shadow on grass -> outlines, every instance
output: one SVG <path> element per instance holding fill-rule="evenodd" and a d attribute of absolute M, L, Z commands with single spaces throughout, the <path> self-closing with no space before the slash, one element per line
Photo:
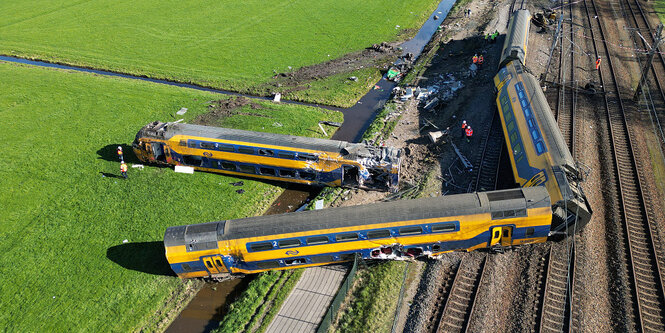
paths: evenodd
<path fill-rule="evenodd" d="M 111 247 L 107 251 L 107 258 L 124 268 L 146 273 L 155 275 L 176 276 L 170 267 L 166 259 L 163 242 L 156 241 L 154 242 L 147 242 L 127 243 Z"/>
<path fill-rule="evenodd" d="M 123 150 L 123 156 L 126 163 L 136 164 L 141 163 L 135 155 L 131 146 L 127 144 L 110 144 L 98 150 L 97 153 L 100 156 L 97 158 L 101 159 L 114 162 L 120 162 L 117 153 L 117 147 L 121 146 Z"/>

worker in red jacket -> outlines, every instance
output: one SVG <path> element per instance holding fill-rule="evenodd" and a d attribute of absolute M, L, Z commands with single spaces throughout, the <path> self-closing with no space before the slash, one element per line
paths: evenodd
<path fill-rule="evenodd" d="M 127 179 L 127 173 L 128 167 L 127 169 L 127 164 L 123 161 L 120 166 L 121 173 L 124 178 Z"/>
<path fill-rule="evenodd" d="M 470 138 L 471 138 L 473 134 L 473 130 L 472 130 L 471 126 L 467 126 L 465 130 L 466 138 L 467 142 L 470 142 Z"/>

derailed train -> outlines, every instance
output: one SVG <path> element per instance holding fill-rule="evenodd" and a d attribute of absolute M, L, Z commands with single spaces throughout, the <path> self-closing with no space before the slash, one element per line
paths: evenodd
<path fill-rule="evenodd" d="M 542 89 L 535 77 L 526 70 L 525 65 L 528 35 L 531 18 L 528 10 L 517 10 L 512 16 L 500 61 L 502 65 L 494 79 L 497 95 L 496 101 L 504 132 L 505 139 L 514 177 L 518 184 L 523 187 L 544 186 L 548 189 L 554 213 L 553 217 L 552 234 L 563 236 L 574 232 L 588 223 L 591 217 L 592 210 L 580 185 L 584 175 L 578 169 L 558 127 Z"/>
<path fill-rule="evenodd" d="M 234 275 L 315 266 L 350 261 L 357 253 L 366 259 L 381 259 L 426 256 L 433 257 L 450 251 L 469 251 L 482 248 L 501 248 L 546 241 L 550 231 L 552 213 L 549 196 L 545 187 L 536 187 L 391 202 L 248 218 L 172 227 L 168 228 L 164 237 L 167 259 L 174 272 L 182 278 L 207 277 L 222 279 Z"/>
<path fill-rule="evenodd" d="M 376 147 L 365 144 L 240 130 L 179 123 L 165 123 L 156 121 L 143 127 L 137 134 L 132 146 L 136 155 L 141 161 L 165 165 L 180 165 L 191 166 L 198 170 L 232 175 L 313 185 L 337 186 L 396 192 L 398 187 L 401 158 L 401 150 L 388 147 Z"/>
<path fill-rule="evenodd" d="M 167 259 L 173 270 L 182 278 L 209 277 L 222 279 L 234 275 L 312 266 L 349 261 L 357 254 L 367 259 L 416 257 L 424 255 L 434 257 L 453 251 L 469 251 L 486 248 L 499 250 L 514 246 L 543 242 L 568 235 L 584 226 L 590 219 L 592 211 L 579 185 L 582 178 L 554 120 L 543 93 L 534 77 L 524 70 L 530 16 L 528 11 L 517 11 L 512 17 L 501 61 L 502 65 L 494 80 L 497 90 L 497 102 L 515 179 L 523 187 L 516 189 L 393 202 L 223 221 L 167 228 L 164 239 Z"/>

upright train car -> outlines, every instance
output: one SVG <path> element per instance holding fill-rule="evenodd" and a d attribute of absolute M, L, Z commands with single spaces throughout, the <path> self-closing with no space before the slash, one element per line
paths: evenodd
<path fill-rule="evenodd" d="M 526 54 L 528 47 L 528 40 L 531 16 L 530 12 L 527 10 L 516 10 L 513 14 L 510 20 L 509 25 L 503 47 L 500 60 L 499 68 L 504 67 L 509 62 L 513 60 L 518 60 L 521 64 L 526 64 Z"/>
<path fill-rule="evenodd" d="M 164 238 L 167 259 L 174 272 L 182 278 L 207 277 L 222 279 L 235 275 L 330 264 L 352 260 L 356 254 L 366 259 L 411 258 L 425 255 L 434 256 L 453 251 L 468 251 L 491 248 L 497 249 L 546 241 L 550 230 L 552 214 L 548 192 L 544 187 L 535 187 L 409 200 L 247 218 L 173 227 L 167 229 Z"/>
<path fill-rule="evenodd" d="M 518 61 L 511 61 L 495 75 L 494 82 L 498 91 L 496 100 L 515 179 L 522 187 L 545 186 L 550 194 L 555 216 L 552 228 L 553 234 L 572 233 L 574 225 L 581 229 L 590 219 L 592 211 L 579 184 L 582 178 L 563 138 L 542 90 L 534 76 L 527 73 Z"/>
<path fill-rule="evenodd" d="M 401 150 L 388 147 L 376 147 L 365 144 L 231 129 L 178 123 L 164 123 L 156 121 L 145 126 L 137 134 L 132 146 L 137 157 L 143 162 L 167 165 L 181 165 L 190 166 L 202 171 L 215 172 L 233 175 L 314 185 L 337 186 L 396 192 L 398 188 L 401 157 Z"/>

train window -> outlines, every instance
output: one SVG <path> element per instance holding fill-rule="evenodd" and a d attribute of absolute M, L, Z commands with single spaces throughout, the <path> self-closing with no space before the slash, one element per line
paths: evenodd
<path fill-rule="evenodd" d="M 316 174 L 312 172 L 300 171 L 299 172 L 300 178 L 307 180 L 315 180 L 316 176 Z"/>
<path fill-rule="evenodd" d="M 526 229 L 526 237 L 530 237 L 534 235 L 535 233 L 535 228 L 531 227 Z"/>
<path fill-rule="evenodd" d="M 213 143 L 207 142 L 200 142 L 201 149 L 202 148 L 211 149 L 215 148 L 215 145 Z"/>
<path fill-rule="evenodd" d="M 522 148 L 521 144 L 518 143 L 513 146 L 514 154 L 517 154 L 518 155 L 522 153 Z"/>
<path fill-rule="evenodd" d="M 190 265 L 185 263 L 181 265 L 183 271 L 188 272 L 192 271 L 192 269 Z"/>
<path fill-rule="evenodd" d="M 527 121 L 528 125 L 529 128 L 533 128 L 534 126 L 532 119 L 528 119 Z"/>
<path fill-rule="evenodd" d="M 297 239 L 289 239 L 287 240 L 282 240 L 278 241 L 278 246 L 281 248 L 296 247 L 301 245 L 300 241 Z"/>
<path fill-rule="evenodd" d="M 508 210 L 503 212 L 504 218 L 510 218 L 515 217 L 515 212 L 512 210 Z"/>
<path fill-rule="evenodd" d="M 512 132 L 510 136 L 510 137 L 511 142 L 515 142 L 519 139 L 518 138 L 517 132 Z"/>
<path fill-rule="evenodd" d="M 390 237 L 390 231 L 388 230 L 371 230 L 373 231 L 368 231 L 367 234 L 368 239 L 385 238 Z"/>
<path fill-rule="evenodd" d="M 228 162 L 218 161 L 218 166 L 222 169 L 227 170 L 231 170 L 235 171 L 236 169 L 236 168 L 235 164 Z"/>
<path fill-rule="evenodd" d="M 418 226 L 413 226 L 409 227 L 404 227 L 399 229 L 399 234 L 402 235 L 410 235 L 421 234 L 422 232 L 422 227 Z"/>
<path fill-rule="evenodd" d="M 534 140 L 537 140 L 539 137 L 538 133 L 536 129 L 534 129 L 531 131 L 531 135 Z"/>
<path fill-rule="evenodd" d="M 212 269 L 213 267 L 212 263 L 208 261 L 205 261 L 207 267 Z"/>
<path fill-rule="evenodd" d="M 246 165 L 239 165 L 238 168 L 240 172 L 249 173 L 255 174 L 256 172 L 255 168 L 254 166 Z"/>
<path fill-rule="evenodd" d="M 518 217 L 525 217 L 527 216 L 526 211 L 526 209 L 519 209 L 515 210 L 515 216 Z"/>
<path fill-rule="evenodd" d="M 215 259 L 215 262 L 218 267 L 224 267 L 222 263 L 219 259 Z"/>
<path fill-rule="evenodd" d="M 231 145 L 221 144 L 217 144 L 217 149 L 221 151 L 230 152 L 234 152 L 235 150 L 233 146 Z"/>
<path fill-rule="evenodd" d="M 292 152 L 278 151 L 278 156 L 279 158 L 290 159 L 294 159 L 295 157 L 295 153 Z"/>
<path fill-rule="evenodd" d="M 511 122 L 507 123 L 507 128 L 508 132 L 513 132 L 515 128 L 515 124 L 514 122 Z"/>
<path fill-rule="evenodd" d="M 513 118 L 513 114 L 509 111 L 511 110 L 506 110 L 506 113 L 505 111 L 504 116 L 507 122 L 508 122 L 512 121 L 514 117 Z"/>
<path fill-rule="evenodd" d="M 529 108 L 524 108 L 523 110 L 525 115 L 528 117 L 530 117 L 531 116 Z"/>
<path fill-rule="evenodd" d="M 323 255 L 319 256 L 314 256 L 310 257 L 311 262 L 314 263 L 324 263 L 331 262 L 334 260 L 332 256 L 328 255 Z"/>
<path fill-rule="evenodd" d="M 269 269 L 276 268 L 280 267 L 279 262 L 275 261 L 267 261 L 265 262 L 257 262 L 256 264 L 258 269 Z"/>
<path fill-rule="evenodd" d="M 195 166 L 201 166 L 203 162 L 202 157 L 200 156 L 187 155 L 183 155 L 183 163 L 188 165 Z"/>
<path fill-rule="evenodd" d="M 536 149 L 538 154 L 542 154 L 544 151 L 544 147 L 542 143 L 543 142 L 538 142 L 536 145 Z"/>
<path fill-rule="evenodd" d="M 195 141 L 191 140 L 188 141 L 188 146 L 191 148 L 197 148 L 197 145 Z"/>
<path fill-rule="evenodd" d="M 497 212 L 492 212 L 491 217 L 493 219 L 499 219 L 503 218 L 503 212 L 499 212 L 501 211 Z"/>
<path fill-rule="evenodd" d="M 432 247 L 432 251 L 435 252 L 437 252 L 441 250 L 441 246 L 437 244 L 438 245 L 433 245 Z"/>
<path fill-rule="evenodd" d="M 272 150 L 264 149 L 259 149 L 258 151 L 259 155 L 271 157 L 274 156 L 274 152 Z"/>
<path fill-rule="evenodd" d="M 336 241 L 339 242 L 350 241 L 357 240 L 359 237 L 357 233 L 347 233 L 345 234 L 340 234 L 335 236 Z"/>
<path fill-rule="evenodd" d="M 180 146 L 187 146 L 187 140 L 180 140 L 179 143 Z"/>
<path fill-rule="evenodd" d="M 306 239 L 307 246 L 308 245 L 315 245 L 328 243 L 329 241 L 328 237 L 324 236 L 317 236 L 313 237 L 310 237 Z"/>
<path fill-rule="evenodd" d="M 296 175 L 294 170 L 285 170 L 281 169 L 280 171 L 279 169 L 279 174 L 281 177 L 285 177 L 294 178 Z"/>
<path fill-rule="evenodd" d="M 296 258 L 292 259 L 286 259 L 285 262 L 286 265 L 299 265 L 306 264 L 306 260 L 303 258 Z"/>
<path fill-rule="evenodd" d="M 275 170 L 270 168 L 260 167 L 259 169 L 259 173 L 263 175 L 275 176 L 276 175 L 276 171 Z"/>
<path fill-rule="evenodd" d="M 340 255 L 340 261 L 347 261 L 354 260 L 355 258 L 355 254 L 353 253 L 347 253 L 349 254 L 344 254 Z"/>
<path fill-rule="evenodd" d="M 254 148 L 248 147 L 238 147 L 238 151 L 239 153 L 248 154 L 254 154 Z"/>
<path fill-rule="evenodd" d="M 316 155 L 308 153 L 298 153 L 298 159 L 300 160 L 315 161 L 319 158 Z"/>
<path fill-rule="evenodd" d="M 264 251 L 273 249 L 272 243 L 270 242 L 262 242 L 258 243 L 254 243 L 249 245 L 251 251 Z"/>
<path fill-rule="evenodd" d="M 449 232 L 454 231 L 456 230 L 456 226 L 454 224 L 450 223 L 445 223 L 447 224 L 436 224 L 432 226 L 432 232 Z"/>

